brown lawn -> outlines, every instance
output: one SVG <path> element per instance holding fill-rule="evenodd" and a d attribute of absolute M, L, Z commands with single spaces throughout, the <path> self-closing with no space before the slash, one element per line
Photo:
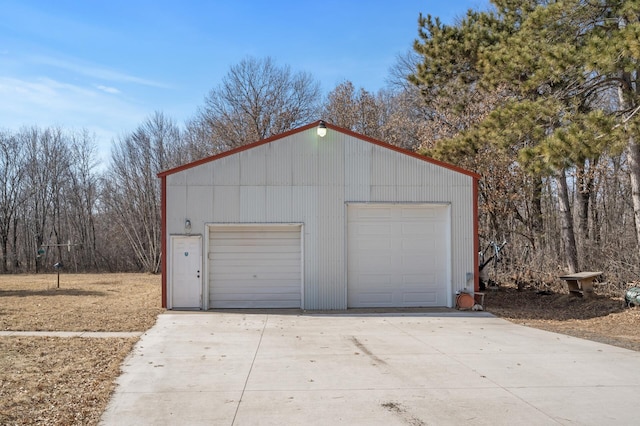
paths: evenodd
<path fill-rule="evenodd" d="M 137 338 L 95 338 L 25 337 L 3 336 L 0 340 L 0 425 L 96 425 L 106 406 L 120 371 L 120 365 L 135 344 Z M 0 275 L 0 331 L 144 331 L 151 327 L 160 311 L 160 277 L 146 274 L 61 274 L 59 289 L 56 275 Z"/>
<path fill-rule="evenodd" d="M 162 311 L 160 307 L 160 276 L 145 274 L 60 274 L 60 288 L 57 288 L 57 278 L 55 274 L 42 275 L 0 275 L 0 330 L 25 331 L 145 331 L 154 324 L 157 314 Z"/>

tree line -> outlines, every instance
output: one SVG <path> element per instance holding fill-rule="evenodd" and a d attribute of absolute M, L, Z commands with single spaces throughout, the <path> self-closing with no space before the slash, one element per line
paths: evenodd
<path fill-rule="evenodd" d="M 162 112 L 153 113 L 135 128 L 112 142 L 111 156 L 106 167 L 98 162 L 96 138 L 85 130 L 72 130 L 56 127 L 28 126 L 16 131 L 0 130 L 0 273 L 8 273 L 52 271 L 52 264 L 60 262 L 66 270 L 77 272 L 94 271 L 142 271 L 157 273 L 160 269 L 161 249 L 159 172 L 192 161 L 291 130 L 324 116 L 328 121 L 383 139 L 390 139 L 409 148 L 419 146 L 418 138 L 406 138 L 399 128 L 384 124 L 389 118 L 402 116 L 402 110 L 389 108 L 391 95 L 374 95 L 347 82 L 338 85 L 324 101 L 319 84 L 309 73 L 291 71 L 290 67 L 277 65 L 271 58 L 250 58 L 233 66 L 218 86 L 211 90 L 192 118 L 182 127 Z"/>
<path fill-rule="evenodd" d="M 73 270 L 141 270 L 158 273 L 160 265 L 159 171 L 278 134 L 320 118 L 371 137 L 465 167 L 480 174 L 480 230 L 482 247 L 507 240 L 508 260 L 494 268 L 501 278 L 539 284 L 552 281 L 559 273 L 590 269 L 605 270 L 607 281 L 620 285 L 637 279 L 640 274 L 640 96 L 638 69 L 640 58 L 640 4 L 635 1 L 587 0 L 577 1 L 493 0 L 491 10 L 471 10 L 451 26 L 431 16 L 418 16 L 418 38 L 406 54 L 398 57 L 388 76 L 388 87 L 373 93 L 344 81 L 323 97 L 318 83 L 310 73 L 296 72 L 268 58 L 247 58 L 229 69 L 222 81 L 205 96 L 203 103 L 182 127 L 161 112 L 155 112 L 135 129 L 113 141 L 111 157 L 105 168 L 97 165 L 94 138 L 86 132 L 34 127 L 0 132 L 0 171 L 3 191 L 0 195 L 1 272 L 42 271 L 58 260 Z"/>

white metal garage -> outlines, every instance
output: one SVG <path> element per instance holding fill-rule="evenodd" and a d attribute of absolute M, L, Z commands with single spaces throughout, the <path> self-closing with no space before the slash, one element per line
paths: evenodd
<path fill-rule="evenodd" d="M 424 307 L 445 306 L 449 305 L 451 261 L 450 248 L 450 217 L 448 205 L 348 204 L 348 307 Z"/>
<path fill-rule="evenodd" d="M 307 310 L 339 310 L 355 307 L 453 306 L 456 292 L 478 290 L 477 194 L 479 176 L 468 171 L 323 122 L 316 122 L 285 133 L 165 171 L 160 173 L 163 240 L 162 253 L 162 305 L 171 308 L 301 308 Z M 201 236 L 202 263 L 198 264 L 182 245 L 184 238 Z M 318 124 L 323 124 L 323 136 L 317 132 Z"/>
<path fill-rule="evenodd" d="M 287 225 L 275 224 L 255 225 L 209 225 L 208 258 L 209 308 L 300 308 L 302 283 L 301 225 Z"/>

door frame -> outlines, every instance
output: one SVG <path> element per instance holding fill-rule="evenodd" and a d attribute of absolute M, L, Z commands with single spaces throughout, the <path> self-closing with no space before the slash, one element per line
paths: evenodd
<path fill-rule="evenodd" d="M 199 249 L 200 247 L 199 261 L 201 274 L 200 275 L 200 306 L 192 309 L 203 309 L 203 260 L 202 234 L 171 234 L 169 237 L 169 259 L 167 267 L 167 275 L 169 278 L 167 288 L 167 309 L 173 309 L 173 288 L 174 284 L 173 279 L 173 271 L 174 253 L 173 251 L 175 238 L 190 238 L 199 240 Z"/>

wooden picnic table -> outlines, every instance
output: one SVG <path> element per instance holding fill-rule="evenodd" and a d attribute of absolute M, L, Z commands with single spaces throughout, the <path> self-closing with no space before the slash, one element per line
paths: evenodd
<path fill-rule="evenodd" d="M 564 275 L 559 277 L 561 279 L 566 281 L 568 286 L 569 292 L 571 295 L 589 297 L 593 295 L 594 280 L 604 272 L 598 271 L 596 272 L 581 272 Z"/>

